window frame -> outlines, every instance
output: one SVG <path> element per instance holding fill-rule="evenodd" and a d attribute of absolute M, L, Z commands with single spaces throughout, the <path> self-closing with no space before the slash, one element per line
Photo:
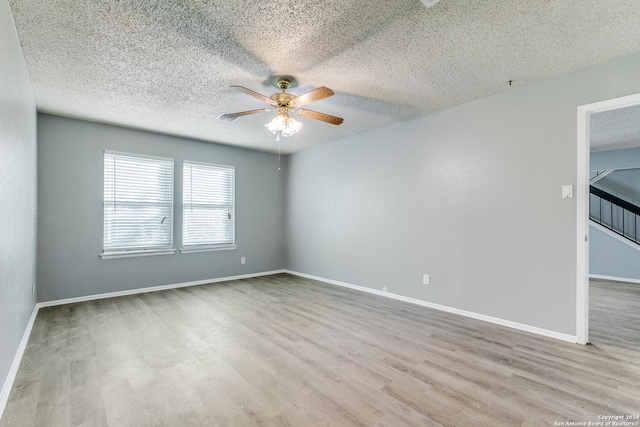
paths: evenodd
<path fill-rule="evenodd" d="M 236 240 L 236 167 L 233 165 L 228 165 L 189 160 L 182 160 L 182 212 L 181 253 L 192 253 L 213 251 L 232 250 L 237 249 Z M 232 195 L 231 199 L 232 223 L 232 243 L 216 243 L 194 244 L 185 245 L 185 237 L 186 217 L 185 213 L 188 203 L 185 198 L 186 190 L 185 192 L 186 182 L 185 177 L 186 169 L 185 165 L 193 165 L 214 168 L 231 170 L 233 174 L 232 177 Z"/>
<path fill-rule="evenodd" d="M 175 210 L 175 159 L 166 157 L 110 150 L 104 150 L 103 155 L 103 215 L 102 252 L 99 256 L 103 259 L 121 258 L 141 256 L 164 255 L 169 255 L 175 253 L 174 242 Z M 153 160 L 169 162 L 171 166 L 170 177 L 170 204 L 169 211 L 171 215 L 170 240 L 168 245 L 162 245 L 145 247 L 143 246 L 120 247 L 108 250 L 105 246 L 107 212 L 106 187 L 106 155 L 134 158 L 138 158 L 146 160 Z M 139 204 L 144 205 L 144 203 Z"/>

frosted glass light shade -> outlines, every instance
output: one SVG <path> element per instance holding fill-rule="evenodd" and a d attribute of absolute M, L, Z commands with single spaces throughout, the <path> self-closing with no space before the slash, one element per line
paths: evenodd
<path fill-rule="evenodd" d="M 295 120 L 285 113 L 281 113 L 271 121 L 265 125 L 269 131 L 276 135 L 276 139 L 278 142 L 281 136 L 288 137 L 296 133 L 301 129 L 302 125 L 301 123 Z"/>
<path fill-rule="evenodd" d="M 285 121 L 285 126 L 282 132 L 282 136 L 286 137 L 290 136 L 296 133 L 302 128 L 302 124 L 299 122 L 290 117 L 288 117 Z"/>

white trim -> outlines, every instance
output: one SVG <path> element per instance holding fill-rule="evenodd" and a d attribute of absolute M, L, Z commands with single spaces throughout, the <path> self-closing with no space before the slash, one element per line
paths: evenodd
<path fill-rule="evenodd" d="M 596 279 L 608 280 L 612 281 L 625 282 L 631 283 L 640 284 L 640 279 L 625 278 L 621 277 L 612 276 L 600 275 L 590 274 L 589 278 Z"/>
<path fill-rule="evenodd" d="M 103 259 L 126 258 L 133 257 L 152 256 L 159 255 L 171 255 L 175 253 L 176 249 L 163 249 L 159 250 L 138 250 L 122 251 L 118 251 L 102 253 L 99 256 Z"/>
<path fill-rule="evenodd" d="M 576 213 L 576 232 L 577 240 L 576 251 L 577 255 L 576 264 L 576 336 L 578 344 L 587 344 L 589 340 L 589 290 L 588 286 L 589 250 L 588 238 L 589 228 L 588 212 L 589 192 L 589 173 L 590 155 L 589 146 L 590 118 L 588 113 L 583 111 L 582 107 L 578 107 L 577 152 Z"/>
<path fill-rule="evenodd" d="M 1 419 L 5 409 L 14 382 L 31 333 L 39 308 L 38 304 L 36 304 L 26 327 L 12 364 L 6 379 L 2 388 L 0 391 L 0 419 Z"/>
<path fill-rule="evenodd" d="M 578 107 L 578 109 L 592 113 L 595 112 L 601 112 L 623 108 L 640 104 L 640 93 L 606 100 L 583 105 Z"/>
<path fill-rule="evenodd" d="M 108 298 L 152 292 L 167 290 L 178 288 L 235 280 L 278 274 L 285 272 L 285 270 L 275 270 L 264 272 L 225 277 L 172 284 L 135 289 L 91 295 L 57 300 L 49 301 L 38 303 L 39 308 L 96 300 Z"/>
<path fill-rule="evenodd" d="M 640 93 L 628 96 L 622 97 L 579 106 L 577 110 L 577 199 L 576 222 L 576 335 L 578 343 L 586 345 L 589 341 L 589 306 L 588 265 L 589 254 L 588 243 L 588 227 L 589 223 L 588 198 L 589 165 L 590 145 L 589 123 L 591 113 L 601 112 L 640 104 Z"/>
<path fill-rule="evenodd" d="M 591 220 L 589 225 L 616 239 L 621 242 L 636 250 L 640 250 L 640 244 L 638 244 L 609 229 L 609 228 L 603 226 Z"/>
<path fill-rule="evenodd" d="M 180 249 L 181 253 L 189 253 L 204 252 L 217 251 L 234 250 L 238 249 L 236 245 L 229 245 L 225 246 L 210 247 L 192 248 L 184 248 Z"/>
<path fill-rule="evenodd" d="M 323 282 L 360 291 L 377 295 L 442 311 L 467 317 L 511 328 L 572 343 L 577 343 L 576 337 L 569 335 L 528 325 L 489 316 L 458 309 L 413 298 L 360 286 L 308 274 L 288 270 L 284 270 L 285 273 Z"/>

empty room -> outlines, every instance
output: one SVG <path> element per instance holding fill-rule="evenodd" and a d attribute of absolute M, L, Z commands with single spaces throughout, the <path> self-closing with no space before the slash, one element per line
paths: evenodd
<path fill-rule="evenodd" d="M 640 3 L 636 0 L 475 1 L 471 0 L 312 1 L 0 0 L 0 426 L 640 426 L 640 165 Z"/>

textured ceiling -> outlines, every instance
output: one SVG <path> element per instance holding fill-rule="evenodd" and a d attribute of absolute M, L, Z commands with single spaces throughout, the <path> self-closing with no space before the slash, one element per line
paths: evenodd
<path fill-rule="evenodd" d="M 590 118 L 590 148 L 592 152 L 629 148 L 640 147 L 640 105 L 636 105 L 592 114 Z"/>
<path fill-rule="evenodd" d="M 289 92 L 299 95 L 321 85 L 332 88 L 337 95 L 311 104 L 308 108 L 346 119 L 339 127 L 302 117 L 303 131 L 282 141 L 283 152 L 291 152 L 510 89 L 509 79 L 515 88 L 640 51 L 640 0 L 443 0 L 428 9 L 418 0 L 387 0 L 379 3 L 368 0 L 225 0 L 162 1 L 158 0 L 9 0 L 34 88 L 38 110 L 44 112 L 269 151 L 278 150 L 274 137 L 263 126 L 275 113 L 251 115 L 232 123 L 215 119 L 219 114 L 265 107 L 259 100 L 228 88 L 237 84 L 267 95 L 276 92 L 271 75 L 293 75 L 299 84 Z"/>

